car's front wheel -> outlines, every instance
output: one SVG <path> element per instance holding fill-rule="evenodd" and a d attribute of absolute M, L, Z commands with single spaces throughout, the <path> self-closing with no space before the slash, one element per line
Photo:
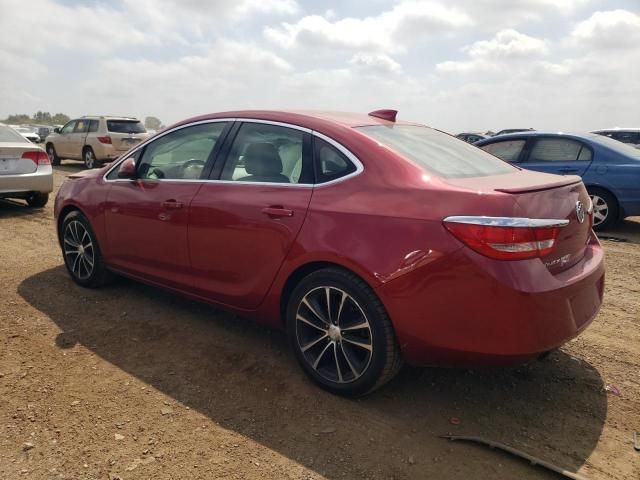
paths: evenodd
<path fill-rule="evenodd" d="M 53 144 L 48 144 L 46 148 L 46 151 L 49 158 L 50 163 L 55 166 L 56 166 L 60 165 L 61 161 L 60 156 L 59 158 L 57 154 L 55 148 Z"/>
<path fill-rule="evenodd" d="M 86 147 L 83 153 L 83 157 L 84 163 L 87 169 L 91 169 L 99 167 L 100 165 L 99 161 L 96 158 L 95 153 L 91 147 Z"/>
<path fill-rule="evenodd" d="M 72 211 L 63 220 L 60 240 L 66 268 L 74 281 L 84 287 L 95 288 L 106 284 L 114 275 L 106 268 L 98 242 L 87 218 L 80 211 Z"/>
<path fill-rule="evenodd" d="M 593 227 L 595 231 L 603 231 L 612 227 L 618 220 L 618 205 L 614 196 L 605 190 L 595 188 L 588 191 L 593 205 Z"/>
<path fill-rule="evenodd" d="M 313 381 L 332 393 L 348 396 L 364 395 L 378 388 L 393 378 L 403 364 L 392 325 L 385 308 L 373 291 L 362 279 L 347 271 L 337 268 L 326 268 L 312 273 L 305 277 L 294 290 L 289 300 L 287 311 L 287 329 L 290 343 L 300 364 Z"/>

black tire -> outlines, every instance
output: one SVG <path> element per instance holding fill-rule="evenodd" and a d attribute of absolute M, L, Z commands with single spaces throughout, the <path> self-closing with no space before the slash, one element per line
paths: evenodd
<path fill-rule="evenodd" d="M 596 231 L 604 231 L 613 227 L 619 221 L 619 209 L 617 200 L 610 192 L 597 188 L 589 188 L 588 192 L 593 204 L 594 212 L 593 211 L 594 221 L 593 229 Z M 604 219 L 599 219 L 600 215 L 604 215 Z"/>
<path fill-rule="evenodd" d="M 87 169 L 99 168 L 101 166 L 101 162 L 98 161 L 92 148 L 93 147 L 85 147 L 83 151 L 83 161 Z"/>
<path fill-rule="evenodd" d="M 53 166 L 57 166 L 61 164 L 61 159 L 57 155 L 55 148 L 53 144 L 49 143 L 46 147 L 46 151 L 49 157 L 50 162 Z"/>
<path fill-rule="evenodd" d="M 290 343 L 300 364 L 307 375 L 318 385 L 332 393 L 352 397 L 368 394 L 391 380 L 401 368 L 403 363 L 391 321 L 383 305 L 370 287 L 356 275 L 340 268 L 326 268 L 311 273 L 297 285 L 291 295 L 286 309 L 287 331 Z M 324 313 L 316 316 L 312 313 L 323 309 Z M 365 323 L 369 326 L 362 328 L 353 328 Z M 315 325 L 301 321 L 300 317 L 310 321 Z M 329 300 L 325 300 L 328 290 Z M 311 303 L 316 307 L 310 308 Z"/>
<path fill-rule="evenodd" d="M 60 242 L 65 265 L 74 282 L 84 287 L 91 288 L 100 287 L 110 282 L 114 276 L 106 267 L 95 235 L 87 218 L 80 211 L 72 211 L 64 218 L 60 232 Z M 78 249 L 78 245 L 82 245 L 82 249 Z"/>
<path fill-rule="evenodd" d="M 44 207 L 47 203 L 49 198 L 49 194 L 47 193 L 35 192 L 31 192 L 26 199 L 28 205 L 33 208 L 40 208 Z"/>

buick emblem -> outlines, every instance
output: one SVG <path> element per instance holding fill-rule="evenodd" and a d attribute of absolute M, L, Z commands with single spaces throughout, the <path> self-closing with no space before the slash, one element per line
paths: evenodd
<path fill-rule="evenodd" d="M 580 224 L 584 223 L 585 219 L 585 211 L 583 203 L 581 201 L 577 201 L 576 204 L 576 213 L 578 221 Z"/>

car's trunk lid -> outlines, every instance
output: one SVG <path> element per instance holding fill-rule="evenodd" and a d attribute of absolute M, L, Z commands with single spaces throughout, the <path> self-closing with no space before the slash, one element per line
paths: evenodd
<path fill-rule="evenodd" d="M 447 182 L 461 188 L 472 189 L 484 193 L 498 192 L 507 195 L 510 201 L 515 200 L 513 216 L 535 219 L 545 219 L 568 220 L 568 224 L 560 229 L 559 235 L 555 243 L 555 247 L 551 253 L 541 259 L 551 273 L 558 273 L 567 269 L 579 262 L 583 258 L 591 232 L 591 222 L 588 212 L 591 202 L 587 192 L 580 178 L 576 176 L 561 176 L 529 171 L 518 171 L 511 174 L 483 177 L 447 180 Z"/>
<path fill-rule="evenodd" d="M 24 143 L 15 143 L 0 143 L 0 176 L 16 175 L 34 173 L 37 169 L 37 164 L 30 159 L 21 157 L 24 152 L 38 150 L 34 146 Z"/>

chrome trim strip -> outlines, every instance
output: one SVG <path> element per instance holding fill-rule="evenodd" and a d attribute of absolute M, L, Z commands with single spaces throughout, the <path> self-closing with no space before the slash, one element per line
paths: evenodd
<path fill-rule="evenodd" d="M 442 220 L 445 222 L 489 226 L 503 227 L 526 228 L 553 227 L 566 227 L 571 221 L 564 219 L 536 219 L 517 217 L 500 217 L 478 216 L 450 216 Z"/>
<path fill-rule="evenodd" d="M 124 153 L 103 176 L 103 181 L 108 182 L 129 182 L 132 180 L 124 179 L 118 179 L 110 180 L 106 178 L 112 171 L 118 167 L 121 162 L 133 155 L 151 141 L 160 138 L 165 135 L 184 128 L 196 125 L 211 123 L 228 122 L 232 121 L 256 123 L 279 126 L 302 131 L 308 133 L 325 141 L 333 146 L 346 156 L 356 167 L 355 171 L 342 177 L 324 183 L 314 184 L 301 184 L 270 182 L 241 182 L 230 180 L 192 179 L 153 179 L 147 181 L 190 183 L 196 182 L 205 183 L 216 183 L 241 185 L 274 186 L 305 188 L 316 188 L 328 186 L 341 182 L 358 175 L 364 171 L 364 166 L 354 154 L 341 144 L 333 139 L 319 132 L 297 125 L 280 122 L 266 120 L 246 118 L 221 118 L 207 120 L 181 125 L 170 130 L 164 131 L 149 138 L 132 149 L 125 157 Z"/>

